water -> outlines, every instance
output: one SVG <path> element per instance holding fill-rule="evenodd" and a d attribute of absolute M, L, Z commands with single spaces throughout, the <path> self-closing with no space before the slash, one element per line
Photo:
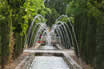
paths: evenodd
<path fill-rule="evenodd" d="M 56 26 L 60 27 L 55 29 L 59 29 L 59 31 L 65 33 L 63 34 L 62 34 L 64 38 L 65 42 L 63 43 L 67 43 L 65 44 L 67 48 L 70 48 L 72 46 L 70 40 L 71 39 L 72 40 L 69 36 L 68 31 L 69 31 L 71 30 L 67 30 L 65 25 L 66 23 L 61 21 L 57 21 L 56 24 L 60 23 L 61 24 Z M 62 30 L 63 31 L 61 31 L 61 30 Z M 70 35 L 71 35 L 71 34 L 70 33 Z"/>
<path fill-rule="evenodd" d="M 33 61 L 31 69 L 69 69 L 68 65 L 67 64 L 62 57 L 50 56 L 36 56 L 34 60 Z"/>
<path fill-rule="evenodd" d="M 51 44 L 51 38 L 52 40 L 50 28 L 49 27 L 47 33 L 46 37 L 46 41 L 48 46 L 52 45 Z"/>
<path fill-rule="evenodd" d="M 78 49 L 78 53 L 79 53 L 79 49 L 75 34 L 73 26 L 71 23 L 71 22 L 67 15 L 63 15 L 57 18 L 55 24 L 53 24 L 53 26 L 51 28 L 47 26 L 45 20 L 43 16 L 39 15 L 38 15 L 34 17 L 33 21 L 30 26 L 27 37 L 26 42 L 29 47 L 32 46 L 34 46 L 35 45 L 37 41 L 45 41 L 46 43 L 46 45 L 50 45 L 51 47 L 52 43 L 53 40 L 52 39 L 53 37 L 56 42 L 59 42 L 59 44 L 64 46 L 66 49 L 67 47 L 67 49 L 76 44 L 76 48 Z M 70 25 L 70 29 L 66 22 L 61 21 L 61 18 L 65 18 L 64 17 L 68 19 Z M 35 27 L 34 24 L 35 23 L 36 19 L 40 20 L 41 23 L 36 23 Z M 60 39 L 61 40 L 57 40 L 57 38 L 58 36 Z M 39 37 L 42 35 L 42 38 Z M 75 43 L 72 42 L 75 40 Z M 36 33 L 33 32 L 36 31 Z M 53 36 L 51 35 L 55 35 L 55 36 Z M 57 31 L 57 34 L 56 35 L 56 33 Z M 69 36 L 70 34 L 70 38 Z M 57 35 L 59 35 L 57 36 L 56 36 Z M 45 40 L 42 40 L 43 39 Z"/>
<path fill-rule="evenodd" d="M 53 46 L 49 46 L 45 45 L 46 46 L 42 46 L 38 49 L 42 49 L 46 50 L 49 49 L 47 50 L 57 49 Z"/>
<path fill-rule="evenodd" d="M 80 53 L 79 48 L 77 41 L 76 35 L 75 34 L 74 27 L 71 22 L 71 21 L 67 15 L 62 15 L 56 19 L 56 23 L 59 21 L 61 21 L 62 18 L 67 18 L 68 21 L 70 25 L 71 29 L 72 32 L 68 31 L 70 32 L 71 36 L 72 44 L 75 45 L 76 46 L 78 54 L 79 58 L 80 57 Z M 66 23 L 64 23 L 68 28 L 68 30 L 70 30 L 70 29 Z M 75 44 L 73 42 L 73 40 L 75 40 Z M 62 22 L 59 23 L 63 24 L 62 23 Z M 73 33 L 73 37 L 72 35 Z"/>
<path fill-rule="evenodd" d="M 79 48 L 78 45 L 77 40 L 75 34 L 73 24 L 72 26 L 70 19 L 66 16 L 68 15 L 63 15 L 56 19 L 55 25 L 54 23 L 52 27 L 48 27 L 46 24 L 44 17 L 40 15 L 36 15 L 38 16 L 34 17 L 32 24 L 30 26 L 27 37 L 26 41 L 29 47 L 31 46 L 35 46 L 36 42 L 39 41 L 43 41 L 45 42 L 45 46 L 41 46 L 40 49 L 45 49 L 43 50 L 50 49 L 57 49 L 53 46 L 51 45 L 53 45 L 52 42 L 54 41 L 59 42 L 59 44 L 63 46 L 63 48 L 69 49 L 70 47 L 74 45 L 74 47 L 75 45 L 78 53 L 78 56 L 80 56 Z M 37 58 L 38 61 L 37 62 L 41 60 L 42 59 L 44 59 L 43 61 L 44 63 L 44 60 L 46 60 L 48 61 L 48 59 L 45 59 L 47 57 L 45 56 L 38 56 Z M 67 18 L 70 26 L 67 26 L 69 25 L 65 22 L 60 20 L 62 19 L 60 18 L 65 18 L 63 17 Z M 35 27 L 34 24 L 34 23 L 36 19 L 40 20 L 40 23 L 36 23 Z M 50 57 L 51 59 L 54 58 L 53 59 L 57 58 L 57 59 L 60 57 Z M 34 62 L 32 68 L 34 68 L 34 66 L 36 67 L 35 62 Z M 57 40 L 57 37 L 61 38 L 59 39 L 61 40 Z M 36 59 L 35 57 L 34 61 L 36 60 Z M 40 39 L 41 34 L 42 36 Z M 45 63 L 48 64 L 48 63 L 49 62 Z M 50 67 L 52 65 L 48 66 Z M 50 68 L 50 69 L 54 69 L 52 68 Z M 62 61 L 61 58 L 60 60 Z M 70 38 L 69 36 L 70 34 Z M 39 63 L 41 63 L 40 61 Z M 35 32 L 37 33 L 34 33 Z M 50 61 L 50 58 L 49 60 Z M 38 68 L 35 68 L 36 69 Z"/>
<path fill-rule="evenodd" d="M 36 28 L 39 28 L 39 29 L 37 29 L 37 30 L 39 30 L 41 26 L 43 29 L 46 28 L 46 23 L 44 17 L 42 15 L 38 14 L 37 16 L 35 16 L 29 28 L 28 33 L 27 33 L 27 37 L 25 41 L 25 47 L 30 47 L 30 44 L 31 44 L 32 38 L 36 38 L 33 36 L 34 32 L 36 30 Z M 39 22 L 35 24 L 35 21 L 38 20 Z M 35 27 L 34 24 L 35 24 Z M 40 26 L 38 27 L 38 26 Z M 43 27 L 42 27 L 43 26 Z M 32 34 L 32 35 L 31 34 Z"/>

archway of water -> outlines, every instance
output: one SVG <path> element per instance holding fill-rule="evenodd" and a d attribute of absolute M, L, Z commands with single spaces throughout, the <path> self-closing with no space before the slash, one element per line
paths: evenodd
<path fill-rule="evenodd" d="M 36 48 L 37 50 L 37 52 L 43 53 L 43 52 L 47 54 L 43 54 L 43 56 L 36 56 L 36 58 L 30 62 L 25 64 L 26 69 L 33 69 L 37 67 L 36 65 L 36 62 L 41 62 L 45 62 L 49 61 L 49 63 L 48 64 L 52 63 L 50 62 L 51 59 L 48 59 L 49 57 L 55 59 L 57 58 L 58 59 L 52 62 L 53 63 L 56 62 L 61 62 L 59 61 L 63 62 L 63 60 L 62 56 L 61 55 L 59 59 L 57 56 L 53 56 L 52 52 L 56 53 L 53 51 L 52 50 L 56 49 L 54 50 L 58 50 L 71 49 L 69 48 L 74 47 L 76 52 L 77 52 L 77 55 L 80 56 L 79 50 L 75 34 L 73 25 L 72 25 L 70 20 L 68 16 L 64 15 L 63 15 L 56 19 L 55 25 L 54 23 L 52 26 L 53 27 L 48 27 L 47 25 L 44 17 L 40 15 L 36 15 L 38 16 L 35 16 L 31 25 L 30 26 L 27 36 L 25 43 L 25 47 L 27 48 L 31 48 L 34 49 L 34 46 L 35 48 L 37 43 L 41 44 L 38 46 L 41 48 Z M 68 67 L 67 65 L 66 68 L 68 69 L 77 69 L 75 68 L 78 67 L 78 69 L 80 69 L 82 68 L 78 65 L 69 57 L 71 59 L 69 63 L 70 64 L 69 68 Z M 68 22 L 60 20 L 63 18 L 65 18 L 69 21 L 66 21 Z M 63 54 L 63 50 L 61 53 L 61 51 L 57 51 L 62 54 Z M 65 54 L 64 52 L 64 56 L 65 58 Z M 45 67 L 42 69 L 46 69 Z M 51 53 L 52 54 L 49 54 L 47 53 Z M 54 69 L 57 69 L 57 65 L 56 68 Z M 40 50 L 43 49 L 43 51 Z M 38 20 L 37 22 L 35 21 Z M 36 51 L 31 51 L 34 52 Z M 47 60 L 45 61 L 42 60 Z M 63 65 L 66 63 L 62 64 Z M 43 68 L 38 68 L 41 69 Z M 51 68 L 46 68 L 49 69 Z M 61 58 L 62 60 L 60 60 Z M 37 61 L 35 62 L 33 61 Z M 64 69 L 63 67 L 62 69 Z M 74 64 L 71 64 L 72 63 Z"/>
<path fill-rule="evenodd" d="M 80 56 L 79 51 L 79 50 L 76 37 L 74 30 L 74 28 L 68 16 L 67 15 L 63 15 L 57 18 L 55 24 L 53 24 L 53 26 L 51 28 L 46 25 L 46 22 L 43 16 L 39 15 L 38 15 L 34 17 L 33 21 L 30 26 L 29 29 L 27 36 L 27 38 L 25 42 L 25 46 L 26 46 L 30 47 L 35 45 L 37 41 L 44 39 L 45 39 L 46 44 L 51 45 L 52 45 L 51 42 L 52 42 L 52 38 L 53 38 L 57 41 L 55 42 L 59 42 L 59 45 L 62 46 L 64 47 L 62 48 L 68 49 L 74 46 L 76 49 L 78 56 Z M 67 22 L 63 21 L 61 21 L 62 18 L 66 18 L 68 21 L 68 25 Z M 36 20 L 39 20 L 39 22 L 35 24 L 34 24 Z M 41 36 L 42 36 L 42 39 L 38 38 Z M 56 39 L 60 38 L 59 39 L 59 40 Z M 53 35 L 55 36 L 52 36 Z"/>

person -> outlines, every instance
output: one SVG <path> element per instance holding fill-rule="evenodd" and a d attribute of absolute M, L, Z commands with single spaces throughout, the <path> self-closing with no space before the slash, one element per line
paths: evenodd
<path fill-rule="evenodd" d="M 39 38 L 40 40 L 42 36 L 41 33 Z"/>

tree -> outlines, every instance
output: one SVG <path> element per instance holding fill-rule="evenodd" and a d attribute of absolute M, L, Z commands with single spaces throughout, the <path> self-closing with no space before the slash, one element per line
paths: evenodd
<path fill-rule="evenodd" d="M 101 55 L 96 57 L 96 52 L 98 56 L 98 49 L 99 51 L 101 46 L 99 45 L 99 41 L 100 42 L 102 43 L 100 44 L 103 44 L 102 41 L 100 41 L 101 40 L 98 38 L 103 36 L 99 35 L 97 34 L 99 34 L 98 30 L 101 26 L 103 24 L 102 21 L 103 17 L 104 19 L 103 14 L 104 16 L 103 11 L 103 1 L 93 0 L 73 0 L 69 2 L 69 5 L 66 10 L 66 13 L 70 16 L 74 18 L 74 23 L 76 34 L 78 41 L 80 49 L 80 53 L 81 57 L 85 62 L 86 60 L 86 63 L 94 65 L 92 66 L 94 67 L 96 66 L 95 62 L 96 63 L 96 60 L 97 60 L 102 57 L 101 56 Z M 104 62 L 98 61 L 97 62 L 100 62 L 100 64 L 104 64 L 102 63 Z M 98 64 L 98 67 L 101 67 L 103 69 L 102 67 L 104 66 L 99 66 Z M 102 32 L 101 34 L 103 34 Z M 103 51 L 102 52 L 103 54 Z"/>

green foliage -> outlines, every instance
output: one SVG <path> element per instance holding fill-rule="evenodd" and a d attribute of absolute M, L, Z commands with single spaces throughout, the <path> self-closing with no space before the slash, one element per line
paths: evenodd
<path fill-rule="evenodd" d="M 45 7 L 44 4 L 43 0 L 27 0 L 24 4 L 24 6 L 22 6 L 26 9 L 24 9 L 26 14 L 23 16 L 24 20 L 25 20 L 25 24 L 23 25 L 22 23 L 23 31 L 26 35 L 26 32 L 28 28 L 28 27 L 31 23 L 35 15 L 36 16 L 38 14 L 42 14 L 40 15 L 45 16 L 46 13 L 47 15 L 48 11 L 50 14 L 51 10 L 50 9 Z"/>
<path fill-rule="evenodd" d="M 2 38 L 0 34 L 0 59 L 2 54 L 1 49 L 2 49 L 1 46 L 1 40 Z M 1 58 L 0 60 L 0 66 L 1 64 Z M 1 30 L 0 33 L 1 35 Z M 1 29 L 1 28 L 0 27 L 0 29 Z"/>
<path fill-rule="evenodd" d="M 52 26 L 53 23 L 55 23 L 55 21 L 60 15 L 65 14 L 67 3 L 68 5 L 69 0 L 45 0 L 45 6 L 51 9 L 51 13 L 47 13 L 46 16 L 47 21 L 48 19 L 47 24 L 50 26 Z"/>
<path fill-rule="evenodd" d="M 104 69 L 104 60 L 103 62 L 104 54 L 103 56 L 104 52 L 104 16 L 103 16 L 98 19 L 100 19 L 97 24 L 97 31 L 96 29 L 97 32 L 96 37 L 97 35 L 96 39 L 97 43 L 96 54 L 96 69 Z"/>
<path fill-rule="evenodd" d="M 44 0 L 25 0 L 27 1 L 23 0 L 0 0 L 0 62 L 2 65 L 2 69 L 4 68 L 4 64 L 8 62 L 9 60 L 10 55 L 13 56 L 14 59 L 18 57 L 22 52 L 24 47 L 24 42 L 28 28 L 32 21 L 35 15 L 36 16 L 38 14 L 40 14 L 44 16 L 46 16 L 44 15 L 51 12 L 51 10 L 50 9 L 45 7 L 43 1 Z M 10 44 L 11 42 L 10 38 L 13 37 L 14 41 L 15 39 L 14 44 L 14 46 L 13 46 Z M 13 50 L 11 49 L 14 53 L 12 54 L 11 55 L 10 48 L 13 47 Z M 12 32 L 13 34 L 14 35 L 10 36 L 11 34 Z M 8 60 L 5 60 L 6 59 Z"/>
<path fill-rule="evenodd" d="M 104 36 L 102 36 L 104 32 L 102 31 L 101 33 L 101 29 L 102 30 L 104 29 L 100 27 L 104 24 L 103 22 L 104 16 L 103 17 L 104 13 L 103 14 L 104 10 L 104 1 L 102 0 L 72 0 L 71 2 L 70 0 L 68 7 L 67 5 L 66 14 L 68 14 L 70 16 L 74 17 L 74 23 L 76 34 L 78 41 L 80 49 L 80 55 L 83 60 L 87 62 L 86 63 L 93 65 L 93 67 L 97 66 L 97 69 L 103 69 L 103 63 L 104 61 L 101 61 L 104 56 L 102 56 L 103 54 L 103 46 L 102 48 L 103 43 L 102 43 L 104 39 L 101 38 Z M 96 62 L 97 60 L 97 64 L 96 66 Z"/>
<path fill-rule="evenodd" d="M 49 26 L 53 26 L 51 25 L 54 24 L 56 19 L 57 19 L 60 14 L 55 10 L 57 9 L 52 8 L 51 11 L 51 13 L 47 13 L 46 15 L 47 23 Z"/>
<path fill-rule="evenodd" d="M 82 0 L 75 1 L 71 0 L 73 1 L 69 2 L 69 6 L 68 4 L 66 11 L 66 14 L 70 16 L 76 16 L 84 13 L 87 12 L 87 6 L 86 5 L 87 1 L 86 0 L 80 1 Z"/>
<path fill-rule="evenodd" d="M 11 14 L 10 13 L 9 9 L 10 9 L 8 5 L 6 1 L 1 0 L 0 3 L 0 63 L 2 66 L 3 69 L 5 63 L 6 64 L 7 64 L 9 60 L 10 52 L 9 44 L 10 40 L 9 42 L 10 36 L 11 26 L 11 22 L 9 18 L 11 16 L 7 16 Z M 7 5 L 5 5 L 6 3 Z"/>
<path fill-rule="evenodd" d="M 89 10 L 88 15 L 91 16 L 95 17 L 96 18 L 100 18 L 98 17 L 102 16 L 102 12 L 99 10 L 89 2 L 88 5 Z"/>
<path fill-rule="evenodd" d="M 70 1 L 68 0 L 45 0 L 45 3 L 46 7 L 51 8 L 51 9 L 54 8 L 60 15 L 65 14 L 66 7 L 68 2 Z"/>
<path fill-rule="evenodd" d="M 26 14 L 24 17 L 24 19 L 27 19 L 25 20 L 27 24 L 28 22 L 28 20 L 31 19 L 32 20 L 34 16 L 37 16 L 35 15 L 40 14 L 44 16 L 46 13 L 46 11 L 51 11 L 47 8 L 45 8 L 43 1 L 44 0 L 27 0 L 24 5 L 25 10 Z"/>

